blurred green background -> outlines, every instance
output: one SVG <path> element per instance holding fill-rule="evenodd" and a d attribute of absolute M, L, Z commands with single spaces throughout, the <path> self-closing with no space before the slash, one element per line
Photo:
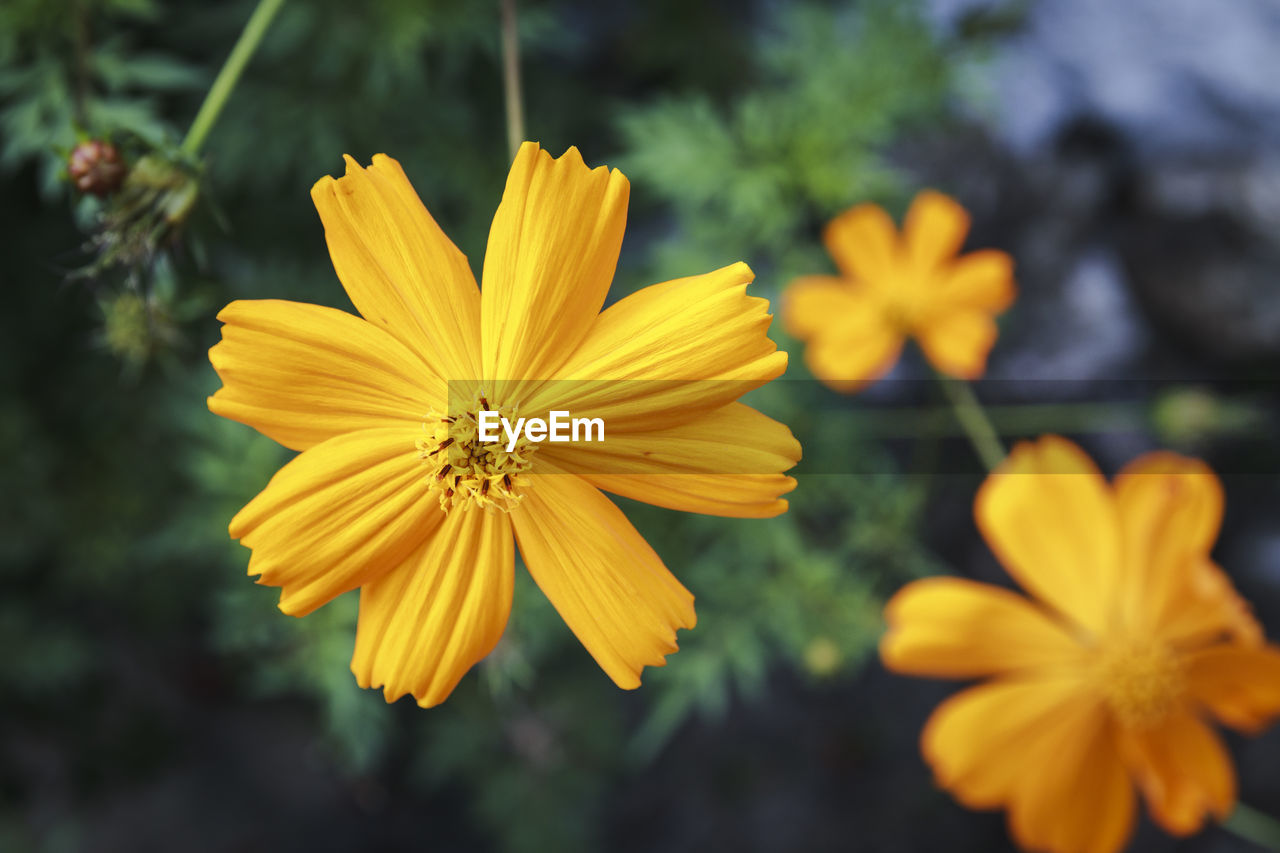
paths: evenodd
<path fill-rule="evenodd" d="M 915 354 L 867 395 L 842 399 L 808 380 L 796 343 L 773 331 L 793 356 L 788 377 L 756 394 L 758 406 L 794 426 L 807 455 L 789 515 L 766 521 L 700 518 L 622 502 L 630 518 L 698 599 L 699 622 L 664 669 L 647 671 L 640 691 L 621 693 L 604 677 L 523 572 L 507 636 L 442 707 L 428 711 L 357 688 L 348 669 L 357 607 L 353 593 L 298 621 L 276 611 L 278 592 L 245 579 L 248 552 L 227 538 L 226 523 L 290 455 L 248 428 L 209 415 L 203 399 L 218 386 L 204 353 L 217 338 L 216 310 L 233 298 L 289 298 L 348 308 L 307 193 L 315 179 L 382 151 L 399 159 L 432 213 L 478 269 L 508 166 L 497 3 L 444 0 L 287 0 L 206 141 L 197 171 L 166 171 L 154 186 L 173 217 L 140 243 L 116 207 L 76 191 L 66 177 L 68 153 L 84 138 L 113 139 L 128 164 L 175 149 L 255 4 L 144 0 L 4 0 L 0 5 L 0 378 L 0 585 L 0 851 L 537 850 L 1005 850 L 1002 816 L 966 812 L 933 787 L 915 746 L 921 724 L 949 686 L 888 677 L 873 659 L 883 600 L 908 579 L 941 571 L 1002 582 L 969 518 L 980 471 Z M 1055 430 L 1081 439 L 1108 472 L 1157 445 L 1205 456 L 1225 476 L 1229 515 L 1217 555 L 1274 633 L 1280 629 L 1280 452 L 1275 385 L 1280 355 L 1280 99 L 1275 87 L 1280 19 L 1255 2 L 1204 19 L 1200 3 L 1008 2 L 546 2 L 519 8 L 527 134 L 557 155 L 570 144 L 629 175 L 633 202 L 613 299 L 646 284 L 747 260 L 757 272 L 754 294 L 776 299 L 791 276 L 831 269 L 817 236 L 828 217 L 869 198 L 899 214 L 919 187 L 955 194 L 975 215 L 971 246 L 1003 247 L 1017 258 L 1021 295 L 991 359 L 993 417 L 1010 438 Z M 1233 742 L 1245 801 L 1280 811 L 1280 731 Z M 1248 850 L 1218 829 L 1178 845 L 1144 826 L 1138 849 Z M 1160 44 L 1139 49 L 1133 37 L 1159 24 Z"/>

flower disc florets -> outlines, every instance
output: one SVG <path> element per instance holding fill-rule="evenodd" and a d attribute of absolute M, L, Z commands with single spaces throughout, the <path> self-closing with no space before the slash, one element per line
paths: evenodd
<path fill-rule="evenodd" d="M 504 440 L 484 442 L 480 439 L 478 413 L 482 411 L 498 411 L 501 417 L 516 423 L 517 417 L 514 407 L 494 406 L 481 391 L 459 411 L 444 415 L 431 411 L 422 425 L 425 435 L 416 442 L 419 455 L 429 472 L 428 483 L 445 511 L 461 506 L 495 507 L 508 513 L 520 503 L 535 446 L 521 435 L 509 453 Z"/>
<path fill-rule="evenodd" d="M 1102 692 L 1119 722 L 1129 728 L 1144 729 L 1160 724 L 1175 708 L 1185 693 L 1185 676 L 1182 664 L 1174 653 L 1160 644 L 1148 641 L 1122 641 L 1104 650 L 1098 662 L 1098 675 Z"/>

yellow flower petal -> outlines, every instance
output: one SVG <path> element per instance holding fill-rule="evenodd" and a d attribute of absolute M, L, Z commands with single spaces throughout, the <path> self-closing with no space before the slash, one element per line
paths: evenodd
<path fill-rule="evenodd" d="M 565 409 L 577 417 L 603 417 L 611 433 L 665 428 L 681 424 L 720 408 L 785 372 L 788 357 L 766 336 L 771 322 L 767 300 L 745 295 L 753 274 L 746 264 L 738 263 L 714 272 L 649 286 L 623 299 L 602 313 L 573 357 L 559 369 L 556 381 L 547 383 L 532 396 L 529 407 L 540 410 Z"/>
<path fill-rule="evenodd" d="M 1261 633 L 1244 603 L 1209 557 L 1221 524 L 1224 500 L 1221 482 L 1203 462 L 1166 452 L 1148 454 L 1132 462 L 1116 477 L 1114 488 L 1124 537 L 1126 566 L 1122 599 L 1127 621 L 1143 632 L 1157 631 L 1173 643 L 1228 634 L 1257 640 Z"/>
<path fill-rule="evenodd" d="M 761 518 L 775 516 L 785 511 L 788 503 L 779 497 L 795 488 L 795 480 L 780 474 L 800 460 L 801 449 L 788 427 L 743 404 L 737 402 L 678 427 L 638 433 L 607 433 L 603 442 L 546 445 L 538 455 L 562 470 L 577 474 L 599 488 L 640 501 L 677 510 L 725 516 Z"/>
<path fill-rule="evenodd" d="M 338 595 L 369 582 L 402 563 L 444 518 L 435 500 L 430 499 L 414 444 L 420 429 L 372 429 L 337 436 L 300 454 L 274 476 L 266 488 L 235 516 L 229 526 L 230 535 L 254 550 L 249 563 L 249 575 L 260 575 L 258 583 L 282 587 L 280 610 L 293 615 L 305 615 Z"/>
<path fill-rule="evenodd" d="M 824 230 L 823 239 L 827 249 L 844 277 L 880 289 L 891 290 L 899 280 L 903 254 L 896 228 L 892 220 L 882 208 L 873 204 L 862 204 L 849 209 L 832 220 Z"/>
<path fill-rule="evenodd" d="M 551 375 L 583 339 L 600 311 L 613 278 L 625 226 L 630 184 L 620 172 L 602 167 L 589 170 L 575 147 L 556 160 L 532 142 L 523 143 L 511 168 L 503 198 L 492 223 L 483 270 L 482 321 L 484 379 L 546 378 Z"/>
<path fill-rule="evenodd" d="M 858 310 L 834 318 L 830 327 L 812 338 L 804 351 L 804 360 L 811 373 L 830 388 L 843 393 L 854 393 L 890 371 L 899 358 L 904 341 L 904 335 L 881 314 L 870 302 L 861 304 Z"/>
<path fill-rule="evenodd" d="M 954 311 L 945 313 L 936 313 L 925 324 L 914 328 L 914 334 L 930 363 L 941 372 L 958 378 L 973 379 L 981 377 L 985 370 L 987 356 L 997 337 L 997 327 L 990 315 L 979 311 Z"/>
<path fill-rule="evenodd" d="M 1191 695 L 1225 724 L 1248 733 L 1256 733 L 1280 718 L 1280 649 L 1273 645 L 1253 648 L 1234 645 L 1218 645 L 1193 654 L 1188 664 L 1188 676 Z"/>
<path fill-rule="evenodd" d="M 449 514 L 431 537 L 400 566 L 365 585 L 360 591 L 360 608 L 355 650 L 351 667 L 360 687 L 382 687 L 389 702 L 411 693 L 423 708 L 444 702 L 465 673 L 492 650 L 503 634 L 512 604 L 514 552 L 511 525 L 507 513 L 466 508 Z"/>
<path fill-rule="evenodd" d="M 792 281 L 783 295 L 782 319 L 787 333 L 800 340 L 807 340 L 821 333 L 832 325 L 834 319 L 847 314 L 856 314 L 868 309 L 867 295 L 846 280 L 832 276 L 803 276 Z"/>
<path fill-rule="evenodd" d="M 794 478 L 782 475 L 754 475 L 746 474 L 700 475 L 688 474 L 662 475 L 656 474 L 618 475 L 583 476 L 586 481 L 608 492 L 642 502 L 675 510 L 714 516 L 744 518 L 773 518 L 787 511 L 789 504 L 782 496 L 794 490 L 797 484 Z"/>
<path fill-rule="evenodd" d="M 1189 835 L 1201 830 L 1209 813 L 1222 820 L 1232 811 L 1236 796 L 1234 770 L 1230 757 L 1218 735 L 1197 717 L 1185 710 L 1171 715 L 1153 729 L 1123 732 L 1123 752 L 1147 801 L 1151 815 L 1167 832 L 1179 836 Z"/>
<path fill-rule="evenodd" d="M 975 515 L 980 531 L 1004 567 L 1027 591 L 1088 630 L 1099 633 L 1112 623 L 1121 568 L 1120 531 L 1111 490 L 1089 457 L 1079 447 L 1062 438 L 1047 436 L 1035 442 L 1021 442 L 981 486 L 975 502 Z"/>
<path fill-rule="evenodd" d="M 217 316 L 224 324 L 221 341 L 210 350 L 209 357 L 224 384 L 207 403 L 214 413 L 250 425 L 287 447 L 301 451 L 342 433 L 397 424 L 415 428 L 428 408 L 443 406 L 445 383 L 399 341 L 360 318 L 331 308 L 278 300 L 233 301 Z"/>
<path fill-rule="evenodd" d="M 1178 563 L 1188 553 L 1207 555 L 1217 539 L 1223 514 L 1224 496 L 1220 480 L 1202 461 L 1167 452 L 1157 452 L 1144 455 L 1130 463 L 1116 476 L 1114 484 L 1118 508 L 1127 541 L 1126 556 L 1139 565 Z"/>
<path fill-rule="evenodd" d="M 1022 596 L 991 585 L 954 578 L 937 578 L 915 581 L 898 592 L 884 608 L 889 627 L 880 644 L 881 658 L 887 668 L 901 673 L 942 678 L 970 678 L 1027 669 L 1057 667 L 1078 662 L 1083 650 L 1068 630 L 1055 619 Z"/>
<path fill-rule="evenodd" d="M 1085 721 L 1059 739 L 1054 750 L 1038 753 L 1042 765 L 1039 772 L 1027 775 L 1022 786 L 1015 790 L 1009 812 L 1010 831 L 1023 849 L 1058 853 L 1119 853 L 1133 832 L 1136 816 L 1136 798 L 1133 784 L 1124 763 L 1119 758 L 1111 729 L 1100 713 L 1095 713 L 1092 721 Z"/>
<path fill-rule="evenodd" d="M 784 294 L 784 321 L 789 334 L 807 342 L 803 357 L 811 373 L 831 388 L 842 393 L 854 393 L 889 371 L 897 361 L 905 338 L 899 324 L 893 317 L 894 291 L 902 285 L 900 273 L 902 258 L 894 225 L 885 212 L 876 205 L 864 204 L 850 209 L 831 222 L 824 232 L 824 242 L 846 278 L 807 276 L 796 279 Z"/>
<path fill-rule="evenodd" d="M 521 552 L 532 577 L 586 649 L 620 688 L 638 688 L 642 667 L 665 665 L 665 656 L 677 650 L 675 629 L 695 626 L 693 597 L 675 578 L 616 506 L 594 487 L 572 474 L 537 474 L 512 519 Z"/>
<path fill-rule="evenodd" d="M 1251 605 L 1238 593 L 1230 579 L 1220 566 L 1208 559 L 1200 559 L 1190 566 L 1188 582 L 1182 585 L 1179 595 L 1168 604 L 1156 621 L 1162 636 L 1169 642 L 1191 645 L 1228 637 L 1248 646 L 1262 643 L 1263 631 L 1253 614 Z"/>
<path fill-rule="evenodd" d="M 987 249 L 973 252 L 960 257 L 944 269 L 938 271 L 933 290 L 926 297 L 928 302 L 922 306 L 926 312 L 962 309 L 978 309 L 994 315 L 1002 313 L 1012 304 L 1016 296 L 1016 288 L 1013 277 L 1013 260 L 1007 253 L 999 250 Z"/>
<path fill-rule="evenodd" d="M 1062 676 L 1051 678 L 1003 679 L 968 689 L 947 698 L 931 715 L 921 736 L 921 750 L 934 772 L 936 782 L 969 808 L 984 809 L 1005 805 L 1030 778 L 1048 771 L 1044 759 L 1058 757 L 1056 753 L 1096 717 L 1096 704 L 1080 697 L 1081 682 L 1075 678 Z"/>
<path fill-rule="evenodd" d="M 902 237 L 906 252 L 911 259 L 916 270 L 922 273 L 928 273 L 951 261 L 961 248 L 970 226 L 970 217 L 966 210 L 952 198 L 936 191 L 926 190 L 917 194 L 905 218 Z"/>
<path fill-rule="evenodd" d="M 324 224 L 326 239 L 336 271 L 355 307 L 367 320 L 391 333 L 447 380 L 480 378 L 479 339 L 480 296 L 466 258 L 440 229 L 421 202 L 395 159 L 376 154 L 369 169 L 364 169 L 348 156 L 346 174 L 342 179 L 323 178 L 312 187 L 311 195 Z"/>

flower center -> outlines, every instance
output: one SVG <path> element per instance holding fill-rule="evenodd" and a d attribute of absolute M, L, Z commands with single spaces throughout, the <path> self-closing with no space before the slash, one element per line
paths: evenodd
<path fill-rule="evenodd" d="M 912 333 L 919 319 L 920 312 L 914 287 L 908 287 L 906 282 L 894 282 L 891 289 L 880 292 L 881 308 L 886 322 L 904 335 Z"/>
<path fill-rule="evenodd" d="M 416 443 L 420 458 L 428 470 L 427 482 L 431 490 L 437 494 L 442 508 L 446 511 L 459 506 L 495 507 L 509 513 L 522 499 L 521 489 L 528 484 L 527 473 L 531 466 L 531 458 L 536 447 L 521 434 L 510 451 L 506 450 L 509 439 L 501 426 L 489 432 L 498 436 L 497 441 L 483 442 L 479 434 L 479 411 L 495 411 L 512 424 L 518 423 L 514 407 L 493 406 L 480 391 L 460 412 L 442 415 L 434 411 L 430 412 L 423 424 L 424 434 Z"/>
<path fill-rule="evenodd" d="M 1118 643 L 1101 651 L 1097 665 L 1097 674 L 1102 692 L 1119 722 L 1129 728 L 1149 728 L 1163 721 L 1179 702 L 1186 689 L 1184 668 L 1176 656 L 1161 644 L 1145 640 L 1137 640 Z"/>

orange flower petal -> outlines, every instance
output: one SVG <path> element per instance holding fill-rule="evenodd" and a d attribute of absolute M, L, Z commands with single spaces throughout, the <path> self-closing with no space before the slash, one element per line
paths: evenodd
<path fill-rule="evenodd" d="M 766 336 L 771 322 L 767 300 L 745 294 L 753 275 L 747 264 L 738 263 L 714 272 L 649 286 L 623 299 L 602 313 L 573 357 L 558 370 L 556 379 L 539 387 L 528 399 L 529 410 L 564 409 L 579 417 L 602 417 L 612 434 L 675 427 L 720 408 L 785 372 L 788 357 Z"/>
<path fill-rule="evenodd" d="M 788 503 L 779 496 L 795 488 L 795 480 L 780 474 L 800 460 L 801 448 L 787 427 L 747 406 L 735 403 L 678 427 L 637 433 L 607 433 L 604 442 L 546 445 L 538 455 L 566 472 L 578 474 L 599 488 L 640 501 L 677 510 L 724 516 L 761 518 L 775 516 L 785 511 Z"/>
<path fill-rule="evenodd" d="M 1058 771 L 1051 763 L 1060 759 L 1063 747 L 1075 748 L 1071 741 L 1085 732 L 1084 725 L 1094 725 L 1097 704 L 1083 699 L 1080 680 L 1062 675 L 1050 678 L 1017 678 L 1001 679 L 957 693 L 941 704 L 929 718 L 921 737 L 921 750 L 934 772 L 936 782 L 969 808 L 984 809 L 1005 805 L 1035 776 Z"/>
<path fill-rule="evenodd" d="M 1222 820 L 1232 811 L 1236 796 L 1234 771 L 1230 757 L 1217 734 L 1203 722 L 1186 710 L 1171 715 L 1162 723 L 1148 730 L 1123 732 L 1124 754 L 1146 799 L 1153 818 L 1169 833 L 1180 837 L 1200 831 L 1209 813 Z"/>
<path fill-rule="evenodd" d="M 355 307 L 367 320 L 391 333 L 447 380 L 480 378 L 479 341 L 480 296 L 466 258 L 440 229 L 420 201 L 397 161 L 384 155 L 374 155 L 371 168 L 363 169 L 351 158 L 346 156 L 347 171 L 343 179 L 323 178 L 312 187 L 311 195 L 324 224 L 325 236 L 336 271 Z"/>
<path fill-rule="evenodd" d="M 1050 853 L 1118 853 L 1132 834 L 1136 817 L 1134 786 L 1117 750 L 1113 734 L 1103 715 L 1096 710 L 1092 720 L 1086 715 L 1069 736 L 1064 734 L 1054 750 L 1039 752 L 1041 770 L 1027 777 L 1014 794 L 1009 813 L 1010 830 L 1022 848 Z"/>
<path fill-rule="evenodd" d="M 693 597 L 672 575 L 619 509 L 594 487 L 572 474 L 537 474 L 512 518 L 520 549 L 531 575 L 582 644 L 618 686 L 628 690 L 638 687 L 643 666 L 664 666 L 666 655 L 677 650 L 675 629 L 695 626 Z"/>
<path fill-rule="evenodd" d="M 1013 261 L 1007 253 L 999 250 L 987 249 L 973 252 L 960 257 L 945 269 L 938 271 L 935 290 L 926 297 L 937 304 L 939 311 L 958 309 L 977 309 L 993 315 L 1001 313 L 1011 305 L 1017 295 L 1013 277 Z"/>
<path fill-rule="evenodd" d="M 958 378 L 977 379 L 985 372 L 987 356 L 997 337 L 997 327 L 990 315 L 979 311 L 953 311 L 946 313 L 934 313 L 928 321 L 914 329 L 913 333 L 931 364 L 941 372 Z"/>
<path fill-rule="evenodd" d="M 804 353 L 804 360 L 811 373 L 830 388 L 843 393 L 857 392 L 890 371 L 899 358 L 904 341 L 904 335 L 882 317 L 873 306 L 864 305 L 859 312 L 834 318 L 830 328 L 811 339 Z"/>
<path fill-rule="evenodd" d="M 1248 733 L 1257 733 L 1280 718 L 1280 649 L 1273 645 L 1251 648 L 1234 645 L 1219 645 L 1194 653 L 1188 664 L 1188 675 L 1191 695 L 1225 724 Z"/>
<path fill-rule="evenodd" d="M 772 518 L 786 512 L 789 504 L 782 496 L 794 490 L 797 484 L 796 479 L 784 475 L 718 474 L 699 475 L 691 474 L 646 474 L 628 475 L 604 474 L 582 477 L 589 483 L 607 492 L 649 504 L 675 510 L 714 516 L 744 518 Z"/>
<path fill-rule="evenodd" d="M 970 217 L 966 210 L 952 198 L 936 191 L 926 190 L 917 194 L 905 218 L 903 229 L 903 241 L 907 254 L 911 257 L 914 267 L 922 273 L 930 272 L 953 259 L 961 248 L 970 226 Z"/>
<path fill-rule="evenodd" d="M 1263 641 L 1263 630 L 1253 615 L 1251 605 L 1239 594 L 1224 570 L 1206 557 L 1188 563 L 1183 571 L 1184 581 L 1174 597 L 1150 622 L 1159 626 L 1159 633 L 1166 642 L 1186 646 L 1192 646 L 1228 637 L 1244 645 L 1255 646 Z"/>
<path fill-rule="evenodd" d="M 224 384 L 207 403 L 214 413 L 251 426 L 291 449 L 304 450 L 333 436 L 362 429 L 402 425 L 413 429 L 432 406 L 443 406 L 444 384 L 424 362 L 391 336 L 351 314 L 326 307 L 278 300 L 233 301 L 217 315 L 223 323 L 222 340 L 210 350 L 209 357 Z"/>
<path fill-rule="evenodd" d="M 1204 462 L 1167 452 L 1145 454 L 1130 463 L 1115 477 L 1116 502 L 1126 540 L 1126 559 L 1130 561 L 1134 574 L 1148 584 L 1170 567 L 1176 567 L 1190 554 L 1206 557 L 1216 541 L 1223 514 L 1224 496 L 1220 481 Z"/>
<path fill-rule="evenodd" d="M 831 276 L 805 276 L 793 280 L 783 295 L 783 322 L 787 333 L 800 340 L 807 340 L 829 328 L 835 319 L 847 314 L 855 314 L 865 310 L 866 294 L 850 284 L 847 280 Z"/>
<path fill-rule="evenodd" d="M 431 537 L 401 565 L 362 587 L 357 635 L 351 667 L 360 687 L 384 687 L 388 703 L 411 693 L 422 707 L 431 707 L 445 700 L 466 672 L 492 650 L 503 634 L 512 604 L 514 551 L 510 519 L 506 513 L 464 508 L 450 513 Z"/>
<path fill-rule="evenodd" d="M 1113 497 L 1108 485 L 1090 458 L 1077 445 L 1056 436 L 1046 436 L 1035 442 L 1021 442 L 981 486 L 975 502 L 975 516 L 982 534 L 1007 571 L 1030 593 L 1090 631 L 1101 633 L 1113 620 L 1121 568 L 1120 531 Z"/>
<path fill-rule="evenodd" d="M 281 587 L 280 610 L 298 617 L 402 564 L 444 517 L 436 502 L 430 499 L 414 443 L 420 429 L 371 429 L 337 436 L 300 454 L 275 475 L 265 489 L 231 520 L 229 534 L 253 550 L 248 574 L 260 575 L 258 583 Z"/>
<path fill-rule="evenodd" d="M 1022 596 L 994 586 L 961 579 L 937 577 L 914 581 L 903 588 L 886 604 L 885 615 L 889 629 L 880 642 L 880 655 L 887 669 L 906 674 L 944 678 L 971 678 L 1033 668 L 1048 668 L 1077 662 L 1083 649 L 1062 625 Z"/>
<path fill-rule="evenodd" d="M 896 228 L 888 214 L 878 205 L 868 203 L 855 206 L 833 219 L 824 230 L 823 240 L 829 252 L 843 276 L 879 289 L 891 289 L 899 278 L 903 254 Z"/>
<path fill-rule="evenodd" d="M 1126 572 L 1122 600 L 1128 621 L 1143 631 L 1158 631 L 1168 642 L 1184 644 L 1226 635 L 1250 642 L 1260 641 L 1261 630 L 1229 580 L 1208 556 L 1217 538 L 1223 513 L 1224 496 L 1220 481 L 1203 462 L 1166 452 L 1148 454 L 1134 461 L 1117 476 L 1114 487 L 1124 535 Z"/>
<path fill-rule="evenodd" d="M 483 273 L 482 312 L 484 379 L 547 378 L 573 352 L 596 320 L 613 278 L 625 226 L 630 184 L 620 172 L 602 167 L 589 170 L 575 147 L 556 160 L 534 143 L 524 142 L 514 159 L 502 200 L 491 226 Z"/>

